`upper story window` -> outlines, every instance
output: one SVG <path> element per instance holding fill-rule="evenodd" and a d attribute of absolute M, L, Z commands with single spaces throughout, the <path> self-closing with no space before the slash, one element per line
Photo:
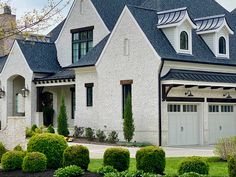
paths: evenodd
<path fill-rule="evenodd" d="M 226 54 L 226 40 L 223 36 L 219 38 L 219 54 Z"/>
<path fill-rule="evenodd" d="M 188 40 L 188 36 L 187 32 L 183 31 L 182 31 L 180 35 L 180 49 L 183 50 L 188 50 L 189 49 L 188 45 L 189 41 Z"/>
<path fill-rule="evenodd" d="M 95 27 L 86 27 L 88 28 L 83 28 L 79 29 L 71 30 L 72 36 L 72 62 L 75 63 L 81 58 L 87 54 L 87 52 L 91 50 L 93 46 L 93 28 Z"/>

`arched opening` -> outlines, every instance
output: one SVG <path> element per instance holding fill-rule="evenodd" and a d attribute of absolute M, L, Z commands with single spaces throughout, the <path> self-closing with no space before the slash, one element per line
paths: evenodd
<path fill-rule="evenodd" d="M 226 41 L 224 37 L 223 36 L 219 38 L 219 54 L 226 54 Z"/>
<path fill-rule="evenodd" d="M 184 50 L 188 50 L 189 49 L 188 42 L 189 44 L 188 40 L 188 36 L 187 32 L 183 31 L 182 31 L 180 35 L 180 49 Z"/>
<path fill-rule="evenodd" d="M 53 94 L 49 92 L 44 92 L 42 95 L 43 111 L 43 123 L 47 128 L 49 125 L 53 125 L 53 118 L 54 114 L 53 103 Z"/>
<path fill-rule="evenodd" d="M 25 116 L 25 99 L 22 94 L 22 89 L 25 88 L 25 78 L 19 75 L 17 75 L 10 77 L 7 81 L 7 115 L 10 116 Z"/>

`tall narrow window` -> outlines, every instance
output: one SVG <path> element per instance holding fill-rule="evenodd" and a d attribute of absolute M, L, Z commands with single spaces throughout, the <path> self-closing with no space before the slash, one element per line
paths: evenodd
<path fill-rule="evenodd" d="M 129 55 L 129 39 L 126 38 L 124 41 L 124 55 L 127 56 Z"/>
<path fill-rule="evenodd" d="M 75 109 L 76 101 L 75 92 L 75 88 L 71 88 L 70 91 L 71 89 L 71 118 L 74 119 L 75 119 Z"/>
<path fill-rule="evenodd" d="M 86 90 L 86 99 L 87 107 L 92 107 L 93 105 L 93 90 L 94 84 L 92 83 L 87 83 L 89 84 L 85 84 Z"/>
<path fill-rule="evenodd" d="M 122 118 L 124 115 L 125 104 L 128 96 L 130 93 L 131 99 L 132 97 L 132 86 L 133 82 L 132 80 L 129 80 L 125 81 L 121 81 L 122 89 L 122 111 L 123 115 Z"/>
<path fill-rule="evenodd" d="M 219 42 L 219 54 L 226 54 L 226 41 L 224 37 L 222 37 L 224 36 L 220 37 Z"/>
<path fill-rule="evenodd" d="M 189 46 L 188 45 L 189 41 L 188 43 L 188 36 L 187 32 L 183 31 L 182 31 L 180 35 L 180 49 L 184 50 L 188 50 Z"/>
<path fill-rule="evenodd" d="M 89 27 L 87 28 L 71 30 L 72 36 L 72 62 L 74 63 L 78 62 L 78 60 L 84 56 L 92 49 L 93 45 L 93 27 Z"/>
<path fill-rule="evenodd" d="M 84 1 L 85 0 L 81 0 L 80 3 L 80 14 L 83 14 L 84 10 L 83 12 L 84 9 L 83 8 L 84 3 L 83 5 Z"/>

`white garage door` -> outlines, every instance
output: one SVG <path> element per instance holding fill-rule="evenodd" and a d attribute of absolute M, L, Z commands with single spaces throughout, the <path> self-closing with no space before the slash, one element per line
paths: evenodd
<path fill-rule="evenodd" d="M 209 105 L 209 117 L 208 115 L 209 121 L 209 143 L 211 144 L 215 144 L 221 138 L 227 137 L 234 136 L 236 135 L 236 119 L 235 106 L 233 105 Z"/>
<path fill-rule="evenodd" d="M 194 104 L 169 104 L 168 107 L 168 120 L 169 124 L 168 129 L 169 137 L 169 143 L 168 141 L 169 146 L 191 145 L 195 145 L 199 144 L 199 119 L 198 106 Z"/>

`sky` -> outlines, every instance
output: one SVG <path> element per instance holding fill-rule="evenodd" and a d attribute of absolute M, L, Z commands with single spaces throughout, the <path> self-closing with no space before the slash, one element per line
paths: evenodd
<path fill-rule="evenodd" d="M 17 16 L 19 18 L 26 12 L 31 11 L 34 9 L 41 9 L 46 5 L 48 0 L 0 0 L 0 2 L 9 2 L 13 9 L 14 9 L 13 11 Z M 215 0 L 217 1 L 229 11 L 232 11 L 235 7 L 236 9 L 236 0 Z M 71 4 L 66 7 L 63 11 L 62 13 L 65 18 L 67 15 L 71 5 L 73 1 L 74 0 L 70 0 L 71 2 Z M 51 30 L 49 28 L 48 30 L 44 32 L 46 33 Z M 58 1 L 60 0 L 56 0 L 54 1 Z"/>

